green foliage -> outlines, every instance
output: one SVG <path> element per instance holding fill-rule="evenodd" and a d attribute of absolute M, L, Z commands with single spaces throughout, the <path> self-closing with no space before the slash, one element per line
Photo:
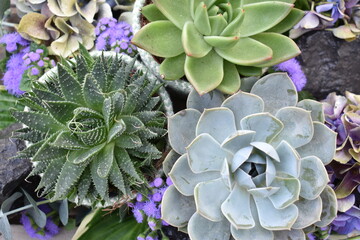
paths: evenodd
<path fill-rule="evenodd" d="M 108 240 L 123 240 L 136 239 L 136 237 L 144 231 L 147 227 L 146 223 L 137 223 L 133 217 L 128 216 L 121 220 L 120 221 L 121 215 L 119 211 L 108 214 L 101 209 L 97 209 L 88 215 L 83 221 L 79 227 L 73 239 L 74 240 L 95 240 L 99 239 Z"/>
<path fill-rule="evenodd" d="M 15 123 L 16 121 L 12 116 L 10 113 L 9 109 L 11 108 L 15 108 L 19 110 L 24 108 L 24 106 L 18 102 L 18 98 L 14 96 L 9 94 L 8 92 L 4 90 L 0 90 L 0 129 L 1 129 L 5 128 L 11 124 Z"/>
<path fill-rule="evenodd" d="M 252 76 L 256 73 L 261 73 L 261 68 L 272 66 L 301 54 L 299 49 L 291 39 L 281 34 L 292 28 L 304 15 L 303 11 L 293 8 L 295 0 L 259 1 L 241 0 L 185 0 L 180 2 L 171 0 L 153 0 L 153 4 L 149 4 L 142 9 L 142 13 L 150 22 L 134 35 L 132 42 L 136 45 L 154 55 L 165 59 L 160 66 L 160 74 L 164 79 L 173 80 L 186 76 L 187 79 L 201 95 L 210 91 L 216 89 L 228 94 L 232 94 L 239 90 L 241 83 L 239 73 L 245 76 Z"/>
<path fill-rule="evenodd" d="M 6 10 L 10 8 L 10 0 L 2 0 L 0 6 L 0 19 L 2 19 L 4 15 Z"/>
<path fill-rule="evenodd" d="M 91 204 L 102 203 L 109 199 L 109 195 L 116 196 L 120 198 L 130 194 L 132 190 L 141 188 L 147 174 L 153 174 L 152 161 L 160 158 L 162 154 L 155 145 L 166 132 L 164 126 L 166 119 L 161 110 L 162 106 L 158 97 L 152 95 L 158 87 L 154 81 L 150 81 L 145 74 L 134 69 L 135 60 L 127 64 L 121 57 L 107 58 L 103 56 L 94 59 L 82 48 L 82 54 L 76 57 L 76 63 L 68 62 L 64 59 L 58 66 L 58 74 L 53 76 L 44 83 L 37 82 L 33 84 L 31 92 L 24 96 L 23 103 L 31 109 L 27 111 L 13 111 L 13 116 L 27 126 L 21 133 L 18 138 L 32 142 L 31 146 L 19 153 L 19 157 L 31 157 L 33 162 L 38 163 L 30 175 L 43 174 L 38 190 L 42 189 L 41 195 L 50 197 L 54 200 L 69 198 L 81 205 L 86 198 Z"/>

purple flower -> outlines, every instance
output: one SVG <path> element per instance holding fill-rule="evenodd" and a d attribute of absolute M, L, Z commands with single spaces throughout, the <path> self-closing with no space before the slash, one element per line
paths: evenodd
<path fill-rule="evenodd" d="M 152 195 L 152 200 L 155 202 L 161 202 L 162 198 L 162 194 L 159 192 L 156 193 Z"/>
<path fill-rule="evenodd" d="M 274 66 L 274 69 L 280 71 L 278 70 L 287 72 L 289 76 L 292 80 L 297 90 L 297 91 L 301 91 L 304 87 L 306 85 L 307 79 L 304 73 L 301 68 L 301 66 L 298 61 L 294 58 L 293 58 Z"/>
<path fill-rule="evenodd" d="M 150 217 L 154 217 L 158 214 L 157 213 L 159 210 L 156 205 L 153 201 L 146 201 L 143 210 L 146 215 Z"/>
<path fill-rule="evenodd" d="M 136 220 L 138 223 L 142 223 L 144 218 L 143 215 L 143 213 L 138 209 L 134 208 L 132 211 Z"/>
<path fill-rule="evenodd" d="M 167 185 L 169 186 L 173 185 L 173 183 L 170 177 L 167 177 L 166 182 Z"/>
<path fill-rule="evenodd" d="M 358 207 L 354 206 L 346 212 L 342 214 L 339 214 L 336 219 L 332 222 L 332 229 L 339 234 L 345 235 L 350 233 L 354 231 L 355 230 L 360 231 L 360 210 Z"/>
<path fill-rule="evenodd" d="M 53 222 L 51 218 L 47 218 L 47 221 L 45 226 L 44 229 L 39 228 L 32 219 L 29 218 L 26 214 L 27 213 L 22 213 L 20 221 L 28 235 L 32 238 L 36 238 L 42 240 L 46 240 L 50 239 L 55 235 L 59 233 L 59 227 Z"/>
<path fill-rule="evenodd" d="M 27 67 L 23 62 L 23 58 L 22 60 L 23 55 L 22 53 L 18 53 L 12 55 L 7 63 L 7 70 L 4 75 L 2 80 L 5 87 L 8 92 L 13 95 L 18 96 L 22 95 L 24 92 L 20 90 L 20 85 L 22 78 L 23 75 L 27 68 Z"/>
<path fill-rule="evenodd" d="M 156 223 L 154 221 L 150 221 L 149 220 L 148 225 L 153 232 L 156 228 Z"/>
<path fill-rule="evenodd" d="M 153 181 L 153 185 L 157 188 L 162 186 L 163 182 L 162 178 L 157 178 Z"/>
<path fill-rule="evenodd" d="M 40 72 L 38 68 L 34 67 L 32 68 L 31 69 L 31 73 L 34 77 L 35 76 L 39 75 Z"/>
<path fill-rule="evenodd" d="M 18 50 L 18 45 L 23 46 L 28 46 L 29 44 L 29 42 L 27 40 L 23 39 L 19 33 L 15 32 L 13 33 L 11 33 L 7 34 L 0 38 L 0 43 L 6 45 L 6 51 L 11 52 Z"/>
<path fill-rule="evenodd" d="M 136 47 L 130 43 L 133 34 L 132 33 L 131 27 L 128 23 L 124 22 L 117 22 L 117 20 L 113 18 L 102 18 L 98 23 L 95 29 L 95 33 L 97 37 L 96 42 L 96 50 L 111 50 L 115 51 L 119 53 L 126 53 L 132 56 L 136 54 L 135 53 Z M 130 51 L 127 49 L 131 49 Z"/>

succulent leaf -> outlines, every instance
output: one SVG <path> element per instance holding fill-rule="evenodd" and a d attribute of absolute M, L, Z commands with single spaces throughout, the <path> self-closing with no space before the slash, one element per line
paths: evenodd
<path fill-rule="evenodd" d="M 77 63 L 69 63 L 64 60 L 58 67 L 58 74 L 53 76 L 48 80 L 34 84 L 31 92 L 25 97 L 29 111 L 14 111 L 13 116 L 28 127 L 21 130 L 20 138 L 30 140 L 33 144 L 19 154 L 20 158 L 27 157 L 38 163 L 30 175 L 41 174 L 43 177 L 37 189 L 42 191 L 42 195 L 49 197 L 53 200 L 63 199 L 71 196 L 77 204 L 88 203 L 95 205 L 102 204 L 108 200 L 110 193 L 122 197 L 144 187 L 145 177 L 152 169 L 152 160 L 161 158 L 161 153 L 157 147 L 158 139 L 166 134 L 164 127 L 166 121 L 159 96 L 153 96 L 158 89 L 158 83 L 149 79 L 145 73 L 134 69 L 135 60 L 129 60 L 122 56 L 112 57 L 101 56 L 94 59 L 82 49 L 82 53 L 76 57 Z"/>

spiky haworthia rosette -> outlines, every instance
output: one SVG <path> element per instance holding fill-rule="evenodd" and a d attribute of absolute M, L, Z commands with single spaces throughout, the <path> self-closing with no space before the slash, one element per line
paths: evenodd
<path fill-rule="evenodd" d="M 37 190 L 42 189 L 42 195 L 46 195 L 54 200 L 79 196 L 76 200 L 80 204 L 86 199 L 93 203 L 109 199 L 109 193 L 119 198 L 130 194 L 133 189 L 140 187 L 144 180 L 144 174 L 152 172 L 152 160 L 160 158 L 162 154 L 154 144 L 166 133 L 164 126 L 166 119 L 162 110 L 162 104 L 159 96 L 153 96 L 159 86 L 156 82 L 147 78 L 146 74 L 134 68 L 135 59 L 130 62 L 127 56 L 109 58 L 101 57 L 93 59 L 90 55 L 86 55 L 83 48 L 83 55 L 77 56 L 75 64 L 66 62 L 58 65 L 58 74 L 45 83 L 35 82 L 30 94 L 23 99 L 24 104 L 29 107 L 31 111 L 14 111 L 13 116 L 27 126 L 19 137 L 32 143 L 29 147 L 20 153 L 18 157 L 30 157 L 36 165 L 31 175 L 42 174 L 42 178 Z"/>
<path fill-rule="evenodd" d="M 324 165 L 331 161 L 335 152 L 336 134 L 323 124 L 324 118 L 321 104 L 311 100 L 304 100 L 298 103 L 297 92 L 291 80 L 285 73 L 269 74 L 256 82 L 250 93 L 239 92 L 225 100 L 219 92 L 212 92 L 201 97 L 194 91 L 190 94 L 187 103 L 188 108 L 174 115 L 168 122 L 170 144 L 174 149 L 164 162 L 165 170 L 170 176 L 174 184 L 165 193 L 162 204 L 162 215 L 164 220 L 170 224 L 188 232 L 192 240 L 228 240 L 233 238 L 237 240 L 252 239 L 270 240 L 305 239 L 304 229 L 313 225 L 322 227 L 328 225 L 335 218 L 337 209 L 335 192 L 326 184 L 329 180 Z M 176 160 L 172 170 L 168 173 L 169 165 Z"/>
<path fill-rule="evenodd" d="M 172 80 L 180 78 L 184 75 L 201 95 L 216 88 L 226 93 L 235 93 L 239 88 L 241 83 L 239 73 L 246 76 L 261 75 L 262 68 L 274 65 L 294 57 L 300 53 L 299 49 L 291 39 L 281 34 L 291 28 L 304 15 L 301 10 L 293 9 L 293 0 L 284 0 L 272 1 L 262 0 L 258 1 L 248 0 L 184 0 L 180 1 L 168 0 L 153 0 L 153 3 L 142 8 L 143 15 L 151 22 L 138 31 L 132 40 L 134 44 L 156 56 L 165 58 L 160 67 L 160 73 L 165 79 Z"/>

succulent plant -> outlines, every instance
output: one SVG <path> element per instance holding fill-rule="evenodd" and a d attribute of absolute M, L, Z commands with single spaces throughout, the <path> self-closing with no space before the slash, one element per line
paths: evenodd
<path fill-rule="evenodd" d="M 241 82 L 239 73 L 246 76 L 261 75 L 263 67 L 271 66 L 294 57 L 300 53 L 299 49 L 291 39 L 281 34 L 291 28 L 303 15 L 303 11 L 293 8 L 293 0 L 270 1 L 232 0 L 185 0 L 181 1 L 165 0 L 153 0 L 153 4 L 149 4 L 142 9 L 142 13 L 151 22 L 136 33 L 132 41 L 136 45 L 154 55 L 165 59 L 160 66 L 160 73 L 164 79 L 173 80 L 186 76 L 188 80 L 201 95 L 216 88 L 225 93 L 234 93 L 239 89 Z"/>
<path fill-rule="evenodd" d="M 31 12 L 40 12 L 44 6 L 45 8 L 46 6 L 46 0 L 14 0 L 17 11 L 17 14 L 21 17 L 22 17 L 28 13 Z"/>
<path fill-rule="evenodd" d="M 41 174 L 42 178 L 37 189 L 42 189 L 41 195 L 45 195 L 53 200 L 78 197 L 74 199 L 80 204 L 86 199 L 95 204 L 109 199 L 109 195 L 120 198 L 131 194 L 132 190 L 141 188 L 141 184 L 145 182 L 147 174 L 153 174 L 154 169 L 152 165 L 154 159 L 159 159 L 162 154 L 158 149 L 159 138 L 166 133 L 164 126 L 166 119 L 162 110 L 161 96 L 153 96 L 159 87 L 157 82 L 148 78 L 146 74 L 133 68 L 135 58 L 130 64 L 127 56 L 109 58 L 103 57 L 93 58 L 85 54 L 76 57 L 76 62 L 75 66 L 65 61 L 58 65 L 58 74 L 44 83 L 38 82 L 33 83 L 32 91 L 22 100 L 30 111 L 14 111 L 12 115 L 26 126 L 18 137 L 33 143 L 20 153 L 18 157 L 31 158 L 35 165 L 30 175 Z M 82 53 L 87 51 L 82 47 Z"/>
<path fill-rule="evenodd" d="M 217 91 L 200 96 L 194 90 L 188 97 L 186 109 L 169 118 L 168 123 L 169 140 L 173 150 L 166 158 L 164 171 L 170 176 L 174 184 L 165 192 L 162 203 L 162 215 L 164 220 L 170 224 L 188 232 L 192 240 L 228 240 L 259 239 L 264 240 L 305 239 L 305 228 L 316 225 L 322 227 L 329 225 L 336 216 L 337 206 L 335 193 L 327 184 L 329 179 L 324 165 L 331 161 L 335 152 L 336 134 L 324 124 L 324 116 L 321 103 L 311 100 L 304 100 L 297 103 L 298 98 L 296 90 L 290 78 L 285 73 L 275 73 L 266 76 L 257 81 L 249 93 L 239 92 L 226 99 Z M 169 173 L 170 166 L 175 162 Z"/>

